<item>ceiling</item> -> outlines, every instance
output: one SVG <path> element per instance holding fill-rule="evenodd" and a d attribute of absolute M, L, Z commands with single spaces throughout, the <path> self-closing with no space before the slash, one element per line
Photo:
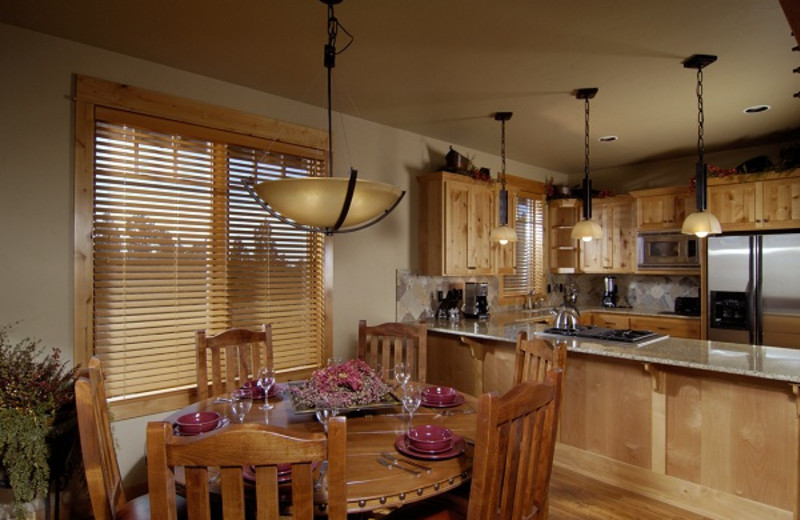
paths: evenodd
<path fill-rule="evenodd" d="M 583 172 L 584 105 L 573 96 L 577 88 L 596 87 L 600 90 L 591 103 L 591 162 L 593 170 L 696 154 L 697 130 L 696 70 L 683 68 L 682 60 L 695 53 L 718 55 L 719 60 L 704 70 L 705 145 L 708 152 L 800 138 L 800 78 L 793 70 L 800 65 L 800 54 L 779 0 L 616 0 L 608 3 L 589 0 L 404 0 L 400 1 L 346 0 L 334 8 L 341 25 L 356 39 L 338 58 L 334 74 L 334 109 L 459 146 L 500 155 L 500 124 L 492 118 L 498 110 L 515 114 L 507 124 L 506 158 L 568 174 Z M 327 7 L 318 0 L 272 0 L 228 2 L 205 0 L 152 0 L 124 1 L 3 0 L 0 21 L 315 105 L 325 106 L 325 70 L 321 59 L 327 36 Z M 744 107 L 768 103 L 772 110 L 757 114 L 743 114 Z M 620 137 L 615 143 L 600 143 L 595 139 L 608 134 Z M 349 38 L 340 30 L 337 44 L 340 50 Z"/>

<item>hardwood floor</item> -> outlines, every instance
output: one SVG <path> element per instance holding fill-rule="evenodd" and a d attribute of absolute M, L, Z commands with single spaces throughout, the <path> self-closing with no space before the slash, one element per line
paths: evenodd
<path fill-rule="evenodd" d="M 708 517 L 696 514 L 643 496 L 624 489 L 612 486 L 559 467 L 555 465 L 551 476 L 549 520 L 712 520 Z"/>

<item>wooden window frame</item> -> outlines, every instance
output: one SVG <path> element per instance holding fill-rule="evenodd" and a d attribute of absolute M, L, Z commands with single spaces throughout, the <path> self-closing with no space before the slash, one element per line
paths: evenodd
<path fill-rule="evenodd" d="M 94 143 L 95 115 L 98 109 L 108 108 L 190 124 L 206 128 L 209 132 L 220 131 L 237 134 L 246 140 L 248 136 L 261 140 L 273 140 L 283 146 L 295 146 L 318 151 L 324 158 L 328 137 L 325 131 L 275 120 L 243 112 L 86 76 L 76 76 L 75 112 L 74 245 L 74 363 L 85 366 L 94 349 L 93 328 L 93 246 L 92 238 L 94 193 Z M 110 402 L 116 420 L 182 408 L 196 399 L 196 389 L 192 387 L 146 396 Z M 332 335 L 332 320 L 333 240 L 325 238 L 323 258 L 324 338 L 319 362 L 320 366 L 331 355 Z M 303 378 L 310 375 L 311 369 L 287 374 L 291 378 Z"/>

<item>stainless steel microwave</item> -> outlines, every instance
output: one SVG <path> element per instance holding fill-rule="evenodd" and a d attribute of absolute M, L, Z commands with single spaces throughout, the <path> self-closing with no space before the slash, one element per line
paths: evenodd
<path fill-rule="evenodd" d="M 652 233 L 639 233 L 637 242 L 638 260 L 638 269 L 644 269 L 698 268 L 700 264 L 699 240 L 696 236 L 673 232 L 654 232 Z"/>

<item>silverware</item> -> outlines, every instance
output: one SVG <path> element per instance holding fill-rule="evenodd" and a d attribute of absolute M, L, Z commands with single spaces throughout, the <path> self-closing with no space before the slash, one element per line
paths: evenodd
<path fill-rule="evenodd" d="M 381 454 L 384 458 L 394 462 L 405 463 L 414 466 L 423 470 L 430 474 L 431 468 L 422 464 L 409 460 L 397 457 L 390 453 L 386 452 L 382 452 Z"/>
<path fill-rule="evenodd" d="M 396 462 L 380 457 L 376 459 L 378 463 L 391 469 L 395 467 L 412 474 L 416 475 L 420 475 L 421 473 L 420 471 L 414 470 L 403 466 Z"/>
<path fill-rule="evenodd" d="M 327 470 L 328 464 L 328 460 L 323 460 L 321 464 L 319 475 L 317 481 L 314 486 L 314 490 L 320 490 L 322 486 L 324 476 Z"/>

